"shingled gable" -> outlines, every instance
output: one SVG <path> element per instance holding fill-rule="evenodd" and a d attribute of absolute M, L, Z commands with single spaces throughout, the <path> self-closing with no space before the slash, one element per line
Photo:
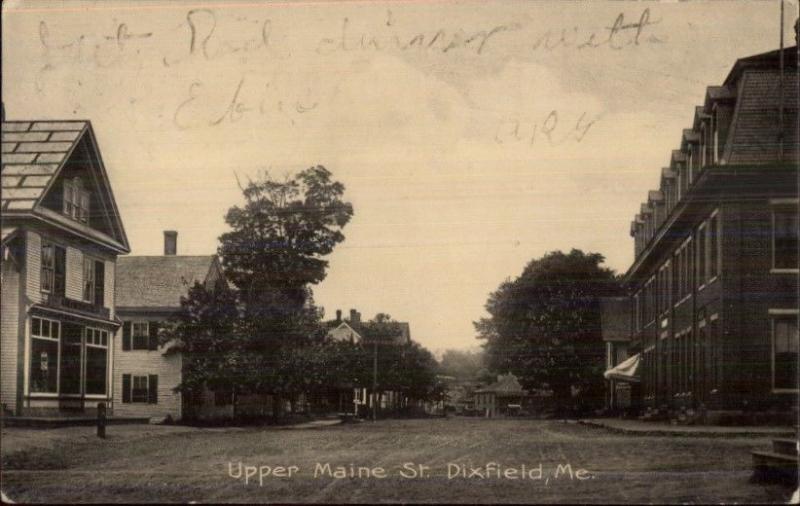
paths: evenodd
<path fill-rule="evenodd" d="M 164 256 L 132 256 L 120 257 L 117 262 L 116 273 L 116 305 L 118 310 L 161 310 L 168 311 L 180 309 L 180 299 L 188 294 L 189 288 L 198 282 L 208 285 L 214 282 L 217 277 L 222 276 L 222 269 L 215 255 L 191 256 L 166 255 Z"/>
<path fill-rule="evenodd" d="M 0 172 L 2 184 L 2 195 L 0 207 L 5 221 L 12 222 L 19 218 L 34 218 L 104 244 L 118 253 L 128 253 L 130 248 L 90 121 L 2 121 L 2 166 Z M 104 211 L 96 215 L 105 221 L 105 232 L 73 220 L 42 204 L 53 191 L 56 183 L 67 167 L 73 170 L 85 170 L 91 177 L 91 184 L 97 191 L 93 198 Z"/>

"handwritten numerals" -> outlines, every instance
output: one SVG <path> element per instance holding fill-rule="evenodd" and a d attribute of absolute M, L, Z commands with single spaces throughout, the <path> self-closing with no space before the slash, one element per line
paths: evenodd
<path fill-rule="evenodd" d="M 599 114 L 590 118 L 586 112 L 582 112 L 574 123 L 569 123 L 562 120 L 557 110 L 552 110 L 545 115 L 531 120 L 525 120 L 517 118 L 506 119 L 499 122 L 495 134 L 494 141 L 498 144 L 525 144 L 531 147 L 538 145 L 560 146 L 570 142 L 579 143 L 583 141 L 590 129 L 600 118 Z"/>

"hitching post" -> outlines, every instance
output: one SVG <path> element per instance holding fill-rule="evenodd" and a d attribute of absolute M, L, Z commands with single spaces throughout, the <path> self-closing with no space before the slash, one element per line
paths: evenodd
<path fill-rule="evenodd" d="M 377 389 L 377 338 L 374 341 L 373 368 L 373 374 L 372 409 L 372 418 L 373 422 L 376 421 L 377 413 L 377 397 L 376 393 Z"/>
<path fill-rule="evenodd" d="M 97 436 L 100 438 L 106 438 L 106 403 L 100 402 L 97 406 Z"/>

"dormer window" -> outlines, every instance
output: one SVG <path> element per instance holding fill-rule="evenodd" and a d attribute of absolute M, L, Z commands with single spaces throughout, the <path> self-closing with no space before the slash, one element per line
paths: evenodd
<path fill-rule="evenodd" d="M 84 189 L 83 182 L 80 178 L 76 177 L 64 182 L 64 194 L 63 209 L 65 214 L 75 220 L 80 222 L 87 223 L 89 218 L 90 196 L 89 192 Z"/>

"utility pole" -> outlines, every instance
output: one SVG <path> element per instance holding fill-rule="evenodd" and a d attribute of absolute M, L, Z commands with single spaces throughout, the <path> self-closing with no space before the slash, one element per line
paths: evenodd
<path fill-rule="evenodd" d="M 373 377 L 372 400 L 372 416 L 373 422 L 376 421 L 377 415 L 377 373 L 378 369 L 377 360 L 377 339 L 373 339 Z"/>

